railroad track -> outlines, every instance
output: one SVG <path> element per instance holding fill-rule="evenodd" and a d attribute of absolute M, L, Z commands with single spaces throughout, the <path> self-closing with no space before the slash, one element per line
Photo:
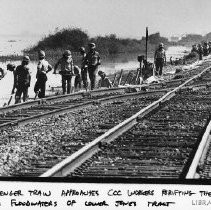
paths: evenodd
<path fill-rule="evenodd" d="M 198 143 L 201 139 L 203 131 L 207 124 L 207 117 L 211 112 L 211 100 L 204 99 L 204 95 L 201 93 L 202 98 L 195 97 L 194 93 L 185 92 L 179 94 L 156 113 L 136 125 L 135 127 L 119 137 L 109 145 L 104 147 L 93 157 L 84 163 L 71 174 L 71 176 L 82 176 L 86 177 L 100 176 L 104 177 L 108 176 L 144 178 L 184 178 L 186 173 L 186 166 L 192 153 L 197 148 Z M 206 107 L 196 110 L 196 107 L 201 105 Z"/>
<path fill-rule="evenodd" d="M 102 99 L 101 103 L 97 103 L 90 107 L 63 115 L 62 113 L 59 117 L 52 117 L 40 120 L 40 124 L 38 121 L 18 127 L 17 126 L 12 130 L 8 131 L 9 136 L 7 135 L 8 138 L 15 138 L 16 145 L 19 145 L 31 147 L 33 151 L 28 152 L 24 151 L 22 154 L 23 158 L 17 157 L 20 159 L 17 164 L 12 167 L 9 174 L 13 176 L 39 176 L 50 168 L 70 155 L 77 151 L 85 145 L 101 135 L 111 128 L 117 125 L 140 110 L 158 99 L 167 92 L 162 90 L 144 94 L 140 93 L 125 94 L 117 97 L 111 97 Z M 12 165 L 12 157 L 5 157 L 5 164 Z M 34 141 L 38 143 L 34 147 L 33 145 Z M 38 125 L 42 125 L 42 128 Z"/>
<path fill-rule="evenodd" d="M 197 75 L 188 80 L 183 84 L 169 92 L 158 100 L 154 102 L 123 122 L 109 130 L 101 136 L 96 139 L 42 175 L 42 177 L 51 176 L 68 176 L 73 178 L 77 177 L 84 178 L 92 178 L 93 180 L 100 177 L 107 178 L 112 178 L 116 177 L 121 178 L 179 178 L 184 179 L 187 175 L 196 151 L 200 143 L 202 137 L 210 119 L 211 107 L 211 93 L 207 84 L 207 78 L 210 78 L 209 67 Z M 191 83 L 192 87 L 189 86 Z"/>
<path fill-rule="evenodd" d="M 48 98 L 44 100 L 39 100 L 25 103 L 4 108 L 0 110 L 1 115 L 12 121 L 3 122 L 0 136 L 2 146 L 4 141 L 6 144 L 6 148 L 9 148 L 2 161 L 3 163 L 2 174 L 16 176 L 38 176 L 47 170 L 63 160 L 71 154 L 75 153 L 88 143 L 103 134 L 140 110 L 152 103 L 151 108 L 145 110 L 141 115 L 145 115 L 153 109 L 159 106 L 153 103 L 170 89 L 176 85 L 181 84 L 185 78 L 159 84 L 139 86 L 135 86 L 131 88 L 126 87 L 93 91 L 88 93 L 79 93 L 67 95 Z M 77 129 L 71 130 L 68 126 L 72 125 L 72 121 L 76 122 L 78 127 L 82 126 L 82 129 Z M 172 97 L 174 94 L 169 94 L 159 102 L 162 103 Z M 203 69 L 199 69 L 188 72 L 189 76 L 194 75 Z M 142 90 L 144 87 L 147 91 L 126 94 L 128 92 Z M 79 123 L 88 120 L 89 127 Z M 16 150 L 16 147 L 23 148 L 23 153 Z M 151 89 L 166 88 L 162 90 L 151 91 Z M 56 132 L 66 129 L 61 135 Z M 18 113 L 20 113 L 19 119 L 14 119 Z M 27 116 L 27 115 L 26 110 L 32 117 Z M 82 117 L 76 117 L 79 113 Z M 4 152 L 4 146 L 0 148 Z M 28 148 L 34 148 L 34 150 L 28 150 Z M 85 116 L 87 113 L 89 113 L 89 117 Z M 3 129 L 8 126 L 8 130 Z M 11 145 L 12 141 L 16 145 Z M 103 108 L 103 112 L 99 111 Z M 26 126 L 18 126 L 24 124 Z M 19 158 L 19 162 L 15 161 Z M 129 123 L 131 127 L 133 124 Z M 97 115 L 97 121 L 95 118 Z"/>

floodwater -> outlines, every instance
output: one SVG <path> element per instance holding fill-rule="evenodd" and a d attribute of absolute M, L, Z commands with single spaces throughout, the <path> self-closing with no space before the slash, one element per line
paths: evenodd
<path fill-rule="evenodd" d="M 100 70 L 104 71 L 108 74 L 117 72 L 121 70 L 121 69 L 126 70 L 137 69 L 139 66 L 137 59 L 138 54 L 124 54 L 120 54 L 115 56 L 107 57 L 102 57 L 102 63 L 99 69 Z M 0 81 L 0 107 L 7 102 L 10 97 L 11 92 L 13 84 L 13 73 L 8 71 L 6 77 Z M 15 42 L 9 42 L 4 43 L 2 50 L 0 54 L 20 54 L 22 48 L 23 49 L 27 47 L 27 41 L 21 44 L 21 41 Z M 172 55 L 173 59 L 181 57 L 187 52 L 185 51 L 191 51 L 188 48 L 180 46 L 175 46 L 173 47 L 169 47 L 166 53 L 167 55 L 167 62 Z M 61 76 L 52 74 L 53 71 L 48 73 L 48 80 L 46 84 L 46 89 L 50 91 L 51 87 L 61 86 Z M 36 68 L 37 62 L 31 62 L 29 65 L 31 72 L 32 77 L 31 86 L 29 89 L 29 97 L 33 98 L 35 94 L 33 90 L 36 79 L 35 77 L 36 73 Z M 7 63 L 11 62 L 15 64 L 15 65 L 19 65 L 21 61 L 9 61 L 5 63 L 0 63 L 0 68 L 6 69 Z M 153 62 L 153 55 L 149 55 L 148 58 L 149 61 Z M 47 95 L 52 92 L 48 91 Z M 14 103 L 14 101 L 11 102 Z"/>

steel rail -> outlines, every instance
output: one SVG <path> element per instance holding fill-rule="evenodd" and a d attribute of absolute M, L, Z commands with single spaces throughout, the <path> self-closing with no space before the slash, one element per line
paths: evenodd
<path fill-rule="evenodd" d="M 193 159 L 186 176 L 186 179 L 195 179 L 200 178 L 199 174 L 198 173 L 198 167 L 200 167 L 200 164 L 204 162 L 203 161 L 207 152 L 208 148 L 208 145 L 211 140 L 211 121 L 210 121 L 207 127 L 200 143 Z"/>
<path fill-rule="evenodd" d="M 53 167 L 49 170 L 40 176 L 41 177 L 62 177 L 72 173 L 75 169 L 88 159 L 91 157 L 100 150 L 100 146 L 104 143 L 108 143 L 114 140 L 137 124 L 141 119 L 149 113 L 158 108 L 166 101 L 171 99 L 177 93 L 186 85 L 191 82 L 196 80 L 196 79 L 201 77 L 204 73 L 211 69 L 208 67 L 198 74 L 189 79 L 182 84 L 176 88 L 172 90 L 163 96 L 158 100 L 149 105 L 121 123 L 117 125 L 99 137 L 94 140 L 90 143 L 79 150 Z"/>
<path fill-rule="evenodd" d="M 134 89 L 139 90 L 143 88 L 143 87 L 147 87 L 149 85 L 132 85 L 134 86 L 129 86 L 114 88 L 107 88 L 94 90 L 86 92 L 87 91 L 78 92 L 65 95 L 53 96 L 42 99 L 38 99 L 17 104 L 11 105 L 5 107 L 1 107 L 0 110 L 0 114 L 3 114 L 11 111 L 18 110 L 26 108 L 29 108 L 33 106 L 37 106 L 44 103 L 53 103 L 67 100 L 72 99 L 79 99 L 83 98 L 87 96 L 99 96 L 104 94 L 115 93 L 115 92 L 120 93 L 125 93 L 126 90 L 132 88 L 136 88 Z"/>

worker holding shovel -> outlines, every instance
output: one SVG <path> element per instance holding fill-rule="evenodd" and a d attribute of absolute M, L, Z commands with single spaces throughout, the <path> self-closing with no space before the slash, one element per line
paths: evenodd
<path fill-rule="evenodd" d="M 13 87 L 11 93 L 11 95 L 7 104 L 7 105 L 11 105 L 10 104 L 14 95 L 17 84 L 15 73 L 15 68 L 17 67 L 13 64 L 9 63 L 8 65 L 7 63 L 7 70 L 11 71 L 12 73 L 13 71 L 14 80 Z"/>

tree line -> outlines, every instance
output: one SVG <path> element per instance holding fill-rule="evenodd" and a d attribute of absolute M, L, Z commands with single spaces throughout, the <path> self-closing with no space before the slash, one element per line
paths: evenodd
<path fill-rule="evenodd" d="M 26 52 L 32 53 L 39 50 L 52 51 L 52 53 L 57 53 L 65 49 L 68 49 L 74 52 L 78 52 L 80 46 L 87 46 L 88 42 L 93 42 L 97 45 L 97 50 L 102 54 L 110 55 L 120 53 L 129 53 L 144 52 L 145 48 L 145 43 L 146 37 L 142 37 L 141 39 L 123 38 L 117 37 L 116 33 L 104 36 L 89 37 L 87 32 L 79 28 L 63 28 L 65 29 L 57 30 L 51 34 L 45 37 L 41 40 L 34 46 L 26 50 Z M 170 45 L 175 44 L 168 41 L 168 39 L 164 37 L 161 37 L 159 32 L 149 35 L 148 40 L 149 52 L 150 50 L 154 51 L 157 45 L 161 42 L 166 45 Z"/>

